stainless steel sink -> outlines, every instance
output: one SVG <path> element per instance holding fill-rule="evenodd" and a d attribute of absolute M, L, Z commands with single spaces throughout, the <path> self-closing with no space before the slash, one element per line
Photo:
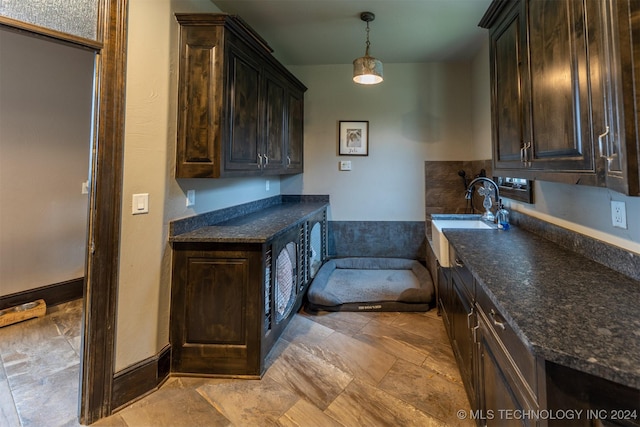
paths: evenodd
<path fill-rule="evenodd" d="M 432 229 L 432 236 L 433 248 L 436 256 L 442 267 L 450 267 L 449 256 L 449 252 L 448 248 L 449 244 L 443 233 L 443 229 L 449 229 L 453 228 L 462 229 L 489 229 L 496 228 L 486 222 L 479 219 L 432 219 L 431 225 Z"/>

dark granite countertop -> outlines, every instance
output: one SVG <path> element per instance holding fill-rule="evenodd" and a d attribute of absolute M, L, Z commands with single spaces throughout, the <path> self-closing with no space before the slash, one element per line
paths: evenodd
<path fill-rule="evenodd" d="M 444 234 L 455 248 L 458 255 L 525 344 L 538 356 L 555 363 L 604 378 L 640 390 L 640 282 L 575 253 L 539 236 L 517 228 L 508 231 L 445 229 Z"/>
<path fill-rule="evenodd" d="M 303 202 L 301 203 L 284 203 L 269 207 L 260 211 L 245 215 L 209 226 L 204 226 L 185 233 L 170 236 L 169 241 L 173 243 L 186 242 L 212 242 L 245 243 L 264 243 L 280 234 L 285 232 L 297 223 L 327 207 L 329 203 L 321 202 Z"/>

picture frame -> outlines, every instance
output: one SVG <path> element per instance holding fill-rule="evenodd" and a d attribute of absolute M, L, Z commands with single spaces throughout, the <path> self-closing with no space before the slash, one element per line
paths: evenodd
<path fill-rule="evenodd" d="M 339 121 L 339 132 L 338 151 L 340 156 L 368 156 L 369 148 L 369 121 Z"/>

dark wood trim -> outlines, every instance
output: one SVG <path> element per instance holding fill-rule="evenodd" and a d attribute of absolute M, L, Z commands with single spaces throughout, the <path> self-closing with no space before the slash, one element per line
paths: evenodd
<path fill-rule="evenodd" d="M 82 351 L 80 383 L 80 423 L 90 424 L 112 413 L 112 389 L 114 377 L 115 334 L 118 279 L 124 132 L 127 24 L 128 0 L 99 0 L 97 27 L 98 31 L 97 41 L 89 40 L 0 16 L 0 26 L 59 42 L 96 50 L 94 109 L 93 121 L 94 131 L 90 174 L 91 182 L 87 247 L 87 262 L 85 272 Z M 163 360 L 162 364 L 168 373 L 169 363 Z"/>
<path fill-rule="evenodd" d="M 78 299 L 83 298 L 84 278 L 78 278 L 70 280 L 20 292 L 0 297 L 0 310 L 40 299 L 45 300 L 47 306 L 52 306 Z"/>
<path fill-rule="evenodd" d="M 498 16 L 507 5 L 508 3 L 514 0 L 493 0 L 492 2 L 478 24 L 479 27 L 487 29 L 491 27 Z"/>
<path fill-rule="evenodd" d="M 170 346 L 168 343 L 158 354 L 135 364 L 116 374 L 113 383 L 113 389 L 111 406 L 116 410 L 146 395 L 150 392 L 155 390 L 169 377 L 170 359 Z"/>
<path fill-rule="evenodd" d="M 9 27 L 16 30 L 23 31 L 27 34 L 32 35 L 41 36 L 56 42 L 63 42 L 74 45 L 77 47 L 84 47 L 93 50 L 100 50 L 102 47 L 102 43 L 98 41 L 89 39 L 50 29 L 10 18 L 5 16 L 0 16 L 0 25 Z"/>
<path fill-rule="evenodd" d="M 91 185 L 89 208 L 89 226 L 87 250 L 86 285 L 84 299 L 84 332 L 82 349 L 80 420 L 81 424 L 90 424 L 112 413 L 112 389 L 113 385 L 118 277 L 124 132 L 127 24 L 128 0 L 101 0 L 98 23 L 99 38 L 104 44 L 96 59 L 94 131 L 94 141 L 90 173 Z"/>

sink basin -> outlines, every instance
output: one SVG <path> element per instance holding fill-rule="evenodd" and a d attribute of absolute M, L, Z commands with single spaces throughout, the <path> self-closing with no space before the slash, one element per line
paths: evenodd
<path fill-rule="evenodd" d="M 449 229 L 453 228 L 462 229 L 490 229 L 494 228 L 489 224 L 481 220 L 476 219 L 472 220 L 460 219 L 435 219 L 431 221 L 433 247 L 435 254 L 442 267 L 450 267 L 449 257 L 448 242 L 442 231 L 444 229 Z"/>

